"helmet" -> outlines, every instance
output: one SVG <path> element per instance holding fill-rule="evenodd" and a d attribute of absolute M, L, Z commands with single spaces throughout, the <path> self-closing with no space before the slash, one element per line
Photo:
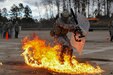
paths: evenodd
<path fill-rule="evenodd" d="M 62 17 L 69 17 L 69 15 L 70 15 L 68 10 L 65 10 L 61 13 Z"/>

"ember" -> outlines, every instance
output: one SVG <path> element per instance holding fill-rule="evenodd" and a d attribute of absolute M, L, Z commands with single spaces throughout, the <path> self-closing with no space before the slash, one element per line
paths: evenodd
<path fill-rule="evenodd" d="M 33 67 L 42 68 L 49 69 L 49 70 L 61 73 L 74 74 L 80 74 L 84 75 L 89 74 L 100 74 L 104 71 L 98 66 L 94 67 L 91 65 L 87 63 L 79 63 L 75 58 L 75 57 L 74 55 L 72 61 L 73 65 L 70 65 L 68 60 L 68 56 L 67 55 L 63 56 L 65 57 L 65 61 L 64 64 L 60 64 L 59 60 L 58 59 L 59 54 L 61 47 L 60 45 L 50 46 L 50 44 L 47 44 L 45 40 L 41 40 L 38 36 L 36 36 L 31 39 L 27 37 L 25 37 L 22 41 L 22 49 L 25 51 L 21 54 L 24 56 L 25 62 L 28 65 Z"/>

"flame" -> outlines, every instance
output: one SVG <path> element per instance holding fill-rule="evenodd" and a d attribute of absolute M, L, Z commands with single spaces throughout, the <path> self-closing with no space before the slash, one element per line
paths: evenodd
<path fill-rule="evenodd" d="M 65 60 L 64 64 L 61 64 L 58 59 L 59 58 L 59 54 L 61 47 L 62 46 L 58 45 L 50 46 L 50 44 L 47 44 L 45 40 L 41 40 L 38 36 L 36 36 L 32 38 L 25 37 L 22 41 L 22 49 L 25 51 L 21 54 L 24 56 L 25 62 L 28 65 L 32 67 L 40 68 L 44 68 L 49 70 L 61 73 L 74 74 L 83 74 L 81 75 L 85 74 L 83 75 L 90 74 L 100 74 L 104 71 L 98 66 L 94 67 L 91 65 L 87 63 L 79 63 L 75 58 L 75 57 L 74 55 L 72 61 L 73 65 L 70 65 L 69 61 L 68 60 L 69 56 L 67 55 L 64 56 L 64 60 Z"/>

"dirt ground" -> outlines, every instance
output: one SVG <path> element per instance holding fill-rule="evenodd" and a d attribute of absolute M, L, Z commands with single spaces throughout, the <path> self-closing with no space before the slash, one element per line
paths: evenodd
<path fill-rule="evenodd" d="M 24 62 L 24 60 L 22 56 L 21 55 L 21 54 L 23 51 L 21 47 L 21 41 L 23 37 L 28 36 L 33 34 L 31 33 L 36 33 L 39 37 L 50 42 L 54 41 L 52 40 L 53 38 L 49 36 L 49 31 L 21 31 L 19 35 L 19 38 L 18 39 L 12 38 L 14 39 L 5 40 L 7 39 L 0 38 L 0 75 L 54 75 L 52 74 L 59 75 L 66 75 L 64 74 L 53 73 L 43 69 L 38 69 L 27 66 Z M 113 75 L 113 42 L 110 42 L 109 39 L 109 32 L 107 31 L 92 31 L 94 32 L 89 32 L 89 35 L 87 37 L 85 46 L 83 52 L 81 56 L 76 52 L 76 50 L 75 49 L 73 55 L 76 55 L 79 60 L 88 61 L 98 64 L 105 72 L 101 75 Z M 68 35 L 70 39 L 71 34 L 69 33 Z"/>

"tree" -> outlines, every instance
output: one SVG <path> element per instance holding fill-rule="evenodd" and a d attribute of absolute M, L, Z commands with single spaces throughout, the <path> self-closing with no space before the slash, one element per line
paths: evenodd
<path fill-rule="evenodd" d="M 0 10 L 0 18 L 2 13 L 1 10 L 0 8 Z"/>
<path fill-rule="evenodd" d="M 25 18 L 29 18 L 32 17 L 32 11 L 28 5 L 26 5 L 24 9 L 24 14 Z"/>
<path fill-rule="evenodd" d="M 73 0 L 74 4 L 73 7 L 74 5 L 74 11 L 77 12 L 77 6 L 78 8 L 77 1 L 79 0 Z"/>
<path fill-rule="evenodd" d="M 18 5 L 17 7 L 14 3 L 13 5 L 10 10 L 11 10 L 11 14 L 12 18 L 17 18 L 19 14 L 18 15 L 19 11 Z"/>
<path fill-rule="evenodd" d="M 111 3 L 113 0 L 107 0 L 107 16 L 111 15 L 110 14 Z"/>
<path fill-rule="evenodd" d="M 85 16 L 86 16 L 86 12 L 87 0 L 82 0 L 82 4 L 81 2 L 82 7 L 80 8 L 82 8 L 81 13 Z"/>
<path fill-rule="evenodd" d="M 7 10 L 8 9 L 4 8 L 2 10 L 2 15 L 3 17 L 7 17 L 8 15 Z"/>
<path fill-rule="evenodd" d="M 19 3 L 19 8 L 18 6 L 19 10 L 19 16 L 22 17 L 23 17 L 24 9 L 24 5 L 21 3 Z"/>
<path fill-rule="evenodd" d="M 47 0 L 43 2 L 45 2 L 46 9 L 48 14 L 48 18 L 53 18 L 53 9 L 52 11 L 53 7 L 53 1 L 51 0 Z"/>
<path fill-rule="evenodd" d="M 3 17 L 2 14 L 1 8 L 0 10 L 0 22 L 4 22 L 8 21 L 7 17 Z"/>
<path fill-rule="evenodd" d="M 60 11 L 60 0 L 54 0 L 56 1 L 57 11 L 58 12 L 57 15 L 59 15 Z"/>
<path fill-rule="evenodd" d="M 39 5 L 40 7 L 39 3 L 35 2 L 35 6 L 37 6 L 39 17 L 40 19 L 41 17 L 41 15 Z"/>

